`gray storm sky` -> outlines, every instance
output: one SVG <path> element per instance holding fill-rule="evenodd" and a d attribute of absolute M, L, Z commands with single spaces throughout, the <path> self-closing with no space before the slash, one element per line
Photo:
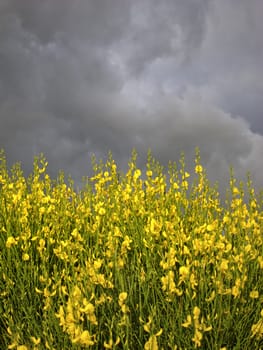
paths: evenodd
<path fill-rule="evenodd" d="M 0 0 L 0 148 L 4 148 L 9 164 L 20 161 L 27 172 L 32 168 L 33 156 L 43 151 L 49 163 L 49 173 L 54 174 L 60 169 L 71 175 L 78 181 L 90 172 L 90 157 L 93 153 L 105 159 L 110 149 L 120 167 L 124 167 L 130 157 L 132 148 L 137 148 L 141 161 L 145 161 L 147 150 L 151 149 L 155 157 L 165 165 L 170 160 L 178 160 L 182 150 L 193 163 L 194 147 L 200 147 L 201 157 L 211 179 L 223 182 L 228 179 L 229 167 L 233 166 L 238 177 L 243 179 L 249 169 L 256 187 L 263 187 L 263 65 L 263 0 L 108 0 Z"/>

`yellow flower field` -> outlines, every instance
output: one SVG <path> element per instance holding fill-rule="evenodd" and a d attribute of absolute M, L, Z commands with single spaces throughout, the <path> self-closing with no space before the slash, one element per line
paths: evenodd
<path fill-rule="evenodd" d="M 240 183 L 231 175 L 224 203 L 216 188 L 210 185 L 197 150 L 195 161 L 194 173 L 190 174 L 187 170 L 182 156 L 179 166 L 171 162 L 166 172 L 149 153 L 145 171 L 137 168 L 135 151 L 131 157 L 127 172 L 123 175 L 110 155 L 105 164 L 93 161 L 94 174 L 89 178 L 81 191 L 75 191 L 73 183 L 64 179 L 61 173 L 56 181 L 48 175 L 47 162 L 43 156 L 35 158 L 33 175 L 25 178 L 18 164 L 8 171 L 3 151 L 0 156 L 0 349 L 34 350 L 47 349 L 129 349 L 162 350 L 207 349 L 216 350 L 263 349 L 263 224 L 262 197 L 254 191 L 249 177 L 246 184 Z"/>

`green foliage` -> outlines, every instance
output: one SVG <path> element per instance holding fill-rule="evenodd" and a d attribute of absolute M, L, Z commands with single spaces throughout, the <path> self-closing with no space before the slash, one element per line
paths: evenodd
<path fill-rule="evenodd" d="M 222 207 L 217 189 L 209 184 L 197 149 L 194 174 L 188 174 L 183 156 L 178 165 L 170 162 L 167 175 L 149 151 L 145 175 L 136 165 L 136 151 L 132 154 L 126 174 L 121 174 L 111 154 L 104 164 L 93 159 L 94 176 L 90 177 L 81 192 L 75 192 L 73 183 L 65 184 L 63 172 L 56 181 L 52 181 L 47 172 L 47 162 L 43 155 L 35 159 L 32 176 L 25 178 L 18 164 L 8 172 L 3 151 L 0 157 L 0 348 L 24 350 L 31 349 L 149 349 L 260 349 L 263 345 L 263 222 L 262 201 L 255 193 L 249 177 L 246 187 L 231 175 L 226 204 Z"/>

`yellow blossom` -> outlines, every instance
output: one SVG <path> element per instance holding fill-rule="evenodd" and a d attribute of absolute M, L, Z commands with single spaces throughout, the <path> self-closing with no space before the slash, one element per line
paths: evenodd
<path fill-rule="evenodd" d="M 157 338 L 154 334 L 153 336 L 150 336 L 149 340 L 145 343 L 144 348 L 144 350 L 158 350 L 158 345 Z"/>
<path fill-rule="evenodd" d="M 121 310 L 124 314 L 129 313 L 130 309 L 129 308 L 126 304 L 122 304 L 124 305 L 121 305 Z"/>
<path fill-rule="evenodd" d="M 193 312 L 193 316 L 194 320 L 197 320 L 199 318 L 200 314 L 201 311 L 200 311 L 199 307 L 195 306 Z"/>
<path fill-rule="evenodd" d="M 145 323 L 143 327 L 146 332 L 150 333 L 151 332 L 152 318 L 151 316 L 148 317 L 148 322 L 146 324 Z"/>
<path fill-rule="evenodd" d="M 35 344 L 33 345 L 39 345 L 41 341 L 41 338 L 30 337 L 31 341 Z"/>
<path fill-rule="evenodd" d="M 201 347 L 201 341 L 203 337 L 203 335 L 197 328 L 195 331 L 194 338 L 193 336 L 192 340 L 194 343 L 196 347 Z"/>
<path fill-rule="evenodd" d="M 16 239 L 12 236 L 8 237 L 8 238 L 6 242 L 6 247 L 9 248 L 13 245 L 16 245 L 17 243 Z"/>
<path fill-rule="evenodd" d="M 119 304 L 122 305 L 125 301 L 127 298 L 128 294 L 125 292 L 121 292 L 119 295 Z"/>
<path fill-rule="evenodd" d="M 228 260 L 224 259 L 222 259 L 220 266 L 220 270 L 223 272 L 227 271 L 228 269 Z"/>
<path fill-rule="evenodd" d="M 255 299 L 259 298 L 259 292 L 256 290 L 252 290 L 254 291 L 251 291 L 249 295 L 251 297 L 249 298 Z"/>
<path fill-rule="evenodd" d="M 235 298 L 236 298 L 240 295 L 240 291 L 239 287 L 235 285 L 235 286 L 232 287 L 231 292 L 231 293 L 234 297 Z"/>
<path fill-rule="evenodd" d="M 101 269 L 99 268 L 102 266 L 103 260 L 102 259 L 98 259 L 94 261 L 94 266 L 95 270 Z"/>
<path fill-rule="evenodd" d="M 117 337 L 116 341 L 114 343 L 112 338 L 111 337 L 108 343 L 107 344 L 105 340 L 103 345 L 105 349 L 112 349 L 112 348 L 120 343 L 120 337 Z"/>
<path fill-rule="evenodd" d="M 152 177 L 153 174 L 151 170 L 147 170 L 146 173 L 147 177 Z"/>
<path fill-rule="evenodd" d="M 105 208 L 102 207 L 98 209 L 100 210 L 98 211 L 99 215 L 103 216 L 104 214 L 105 216 L 106 212 Z"/>
<path fill-rule="evenodd" d="M 196 165 L 195 170 L 196 173 L 198 174 L 202 173 L 203 169 L 204 168 L 200 165 Z"/>
<path fill-rule="evenodd" d="M 192 322 L 192 318 L 191 315 L 187 315 L 186 321 L 182 323 L 182 326 L 186 328 L 189 328 L 187 327 L 191 326 Z"/>
<path fill-rule="evenodd" d="M 236 187 L 234 187 L 233 190 L 233 194 L 238 195 L 240 192 L 238 188 Z"/>
<path fill-rule="evenodd" d="M 210 232 L 213 231 L 215 229 L 216 225 L 214 224 L 208 224 L 206 228 L 208 229 L 206 230 Z"/>
<path fill-rule="evenodd" d="M 140 169 L 136 169 L 134 173 L 134 177 L 133 175 L 135 181 L 136 180 L 141 176 L 141 170 Z"/>
<path fill-rule="evenodd" d="M 182 188 L 187 189 L 188 189 L 188 183 L 185 179 L 183 182 L 182 180 Z"/>
<path fill-rule="evenodd" d="M 30 258 L 30 256 L 26 253 L 24 253 L 22 257 L 23 262 L 24 261 L 28 261 Z"/>
<path fill-rule="evenodd" d="M 79 344 L 85 346 L 91 346 L 95 344 L 94 335 L 91 335 L 88 330 L 84 330 L 81 334 L 75 337 L 72 341 L 73 344 Z"/>
<path fill-rule="evenodd" d="M 94 305 L 92 303 L 88 302 L 86 298 L 83 301 L 84 307 L 79 309 L 81 310 L 79 311 L 89 314 L 93 314 L 95 309 Z"/>
<path fill-rule="evenodd" d="M 150 336 L 149 340 L 145 343 L 144 348 L 144 350 L 158 350 L 158 346 L 157 337 L 161 335 L 162 334 L 162 330 L 161 328 L 159 332 L 155 334 Z"/>
<path fill-rule="evenodd" d="M 172 185 L 173 189 L 178 190 L 180 188 L 178 184 L 175 182 L 174 181 Z"/>
<path fill-rule="evenodd" d="M 184 280 L 188 277 L 190 270 L 188 266 L 181 266 L 179 269 L 180 280 L 182 281 L 186 281 Z"/>
<path fill-rule="evenodd" d="M 251 337 L 255 337 L 259 340 L 263 338 L 263 319 L 261 318 L 257 323 L 252 325 L 251 330 L 252 334 Z"/>

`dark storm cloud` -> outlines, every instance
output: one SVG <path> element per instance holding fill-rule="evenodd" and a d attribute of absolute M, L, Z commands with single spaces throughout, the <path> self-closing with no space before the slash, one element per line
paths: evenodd
<path fill-rule="evenodd" d="M 8 0 L 3 7 L 3 14 L 6 15 L 12 13 L 18 17 L 22 27 L 29 33 L 33 33 L 42 44 L 55 41 L 60 35 L 64 35 L 68 39 L 84 40 L 90 42 L 102 44 L 106 44 L 121 35 L 129 18 L 129 1 L 125 0 L 91 0 L 87 1 L 81 0 L 77 0 L 73 1 L 69 0 L 58 1 L 46 0 L 26 0 L 22 2 L 18 0 Z"/>
<path fill-rule="evenodd" d="M 260 0 L 240 1 L 237 6 L 236 1 L 180 0 L 159 1 L 155 0 L 74 0 L 40 0 L 0 0 L 0 147 L 4 147 L 10 162 L 21 160 L 26 170 L 30 169 L 33 155 L 43 151 L 49 161 L 52 175 L 61 167 L 78 180 L 89 171 L 90 154 L 94 153 L 99 157 L 105 158 L 110 149 L 121 166 L 125 165 L 133 147 L 137 148 L 141 165 L 149 147 L 162 163 L 179 158 L 181 151 L 185 151 L 187 158 L 193 160 L 195 146 L 200 147 L 202 157 L 212 179 L 227 180 L 229 166 L 233 165 L 241 177 L 250 169 L 258 185 L 263 185 L 259 175 L 263 167 L 262 160 L 263 139 L 260 133 L 263 129 L 261 120 L 262 112 L 262 92 L 261 59 L 263 47 L 259 11 L 262 7 Z"/>
<path fill-rule="evenodd" d="M 263 59 L 263 47 L 262 24 L 263 2 L 259 0 L 253 0 L 248 2 L 244 0 L 238 1 L 226 1 L 214 2 L 213 10 L 211 10 L 207 23 L 207 31 L 199 58 L 196 63 L 200 65 L 205 62 L 205 69 L 208 77 L 205 85 L 213 96 L 213 101 L 234 115 L 241 115 L 248 119 L 251 125 L 252 131 L 263 133 L 262 111 L 263 75 L 261 67 Z"/>
<path fill-rule="evenodd" d="M 161 2 L 156 0 L 136 1 L 132 9 L 130 30 L 122 40 L 120 45 L 124 60 L 132 73 L 140 73 L 144 70 L 156 60 L 171 56 L 175 56 L 179 63 L 189 59 L 195 49 L 199 47 L 203 39 L 205 28 L 206 17 L 209 1 L 205 0 L 192 1 L 192 0 L 186 2 L 169 0 Z"/>

